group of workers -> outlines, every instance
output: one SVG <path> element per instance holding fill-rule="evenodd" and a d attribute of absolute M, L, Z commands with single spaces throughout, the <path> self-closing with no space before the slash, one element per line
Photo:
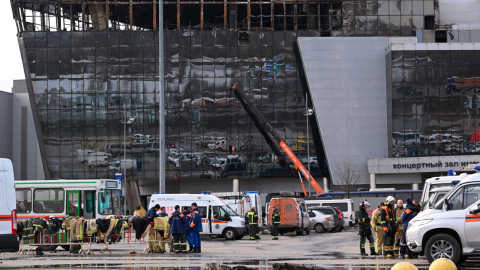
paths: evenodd
<path fill-rule="evenodd" d="M 408 227 L 408 223 L 421 211 L 421 207 L 418 202 L 410 198 L 406 198 L 406 208 L 402 200 L 398 201 L 395 208 L 395 198 L 391 196 L 387 196 L 385 204 L 383 201 L 372 214 L 372 219 L 368 215 L 367 210 L 370 206 L 367 200 L 361 203 L 358 214 L 360 241 L 360 250 L 362 256 L 366 256 L 365 247 L 366 239 L 369 239 L 370 255 L 383 255 L 389 258 L 398 257 L 402 259 L 409 258 L 414 258 L 418 255 L 412 253 L 408 248 L 406 244 L 406 231 Z M 375 232 L 376 240 L 376 251 L 372 232 L 371 228 Z"/>
<path fill-rule="evenodd" d="M 252 207 L 245 215 L 246 226 L 249 231 L 249 239 L 252 240 L 261 239 L 259 235 L 258 221 L 258 215 L 255 207 Z M 280 225 L 281 221 L 281 217 L 278 210 L 275 206 L 271 206 L 272 212 L 272 228 L 271 235 L 273 236 L 272 240 L 278 240 L 278 236 L 279 232 L 278 227 Z"/>
<path fill-rule="evenodd" d="M 191 211 L 186 205 L 183 208 L 181 213 L 179 204 L 174 207 L 175 211 L 169 216 L 166 211 L 166 208 L 157 204 L 148 211 L 147 217 L 152 219 L 156 217 L 169 217 L 168 222 L 170 226 L 170 233 L 172 234 L 173 242 L 173 251 L 176 253 L 201 253 L 201 245 L 200 234 L 203 230 L 201 209 L 197 207 L 197 205 L 194 201 L 191 205 Z M 161 249 L 158 253 L 164 253 L 165 249 Z M 187 251 L 187 240 L 190 248 Z"/>

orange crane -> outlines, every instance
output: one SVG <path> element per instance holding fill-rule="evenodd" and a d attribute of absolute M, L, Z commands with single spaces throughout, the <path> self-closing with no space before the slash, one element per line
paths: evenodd
<path fill-rule="evenodd" d="M 238 83 L 235 83 L 230 89 L 235 95 L 244 108 L 245 110 L 252 119 L 262 135 L 263 135 L 280 160 L 280 164 L 284 167 L 284 155 L 279 151 L 275 149 L 279 148 L 274 146 L 267 134 L 268 132 L 278 144 L 284 151 L 288 157 L 292 160 L 296 170 L 303 175 L 306 179 L 310 181 L 311 186 L 312 186 L 318 195 L 325 192 L 311 175 L 295 154 L 294 154 L 290 148 L 285 142 L 283 138 L 277 133 L 271 124 L 267 122 L 265 118 L 260 112 L 254 105 L 253 101 L 247 98 L 244 92 L 240 89 L 238 89 Z M 302 179 L 300 176 L 302 187 L 306 196 L 308 196 Z"/>

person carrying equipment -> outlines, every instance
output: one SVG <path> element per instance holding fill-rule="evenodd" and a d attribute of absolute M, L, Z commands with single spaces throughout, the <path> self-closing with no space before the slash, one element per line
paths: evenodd
<path fill-rule="evenodd" d="M 369 217 L 367 212 L 366 211 L 370 205 L 369 205 L 368 201 L 364 201 L 360 204 L 359 211 L 358 220 L 359 224 L 360 244 L 361 257 L 362 256 L 368 256 L 365 251 L 365 247 L 366 239 L 370 240 L 369 241 L 370 252 L 372 256 L 374 256 L 378 255 L 375 251 L 374 245 L 374 241 L 370 225 L 370 217 Z"/>

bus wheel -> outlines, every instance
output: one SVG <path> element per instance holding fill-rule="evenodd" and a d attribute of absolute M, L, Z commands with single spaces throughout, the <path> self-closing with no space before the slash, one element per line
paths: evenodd
<path fill-rule="evenodd" d="M 61 245 L 61 246 L 64 250 L 69 251 L 70 249 L 70 245 Z"/>
<path fill-rule="evenodd" d="M 310 235 L 310 227 L 307 227 L 305 230 L 305 234 L 308 235 Z"/>
<path fill-rule="evenodd" d="M 231 228 L 226 228 L 223 233 L 226 240 L 235 240 L 237 237 L 237 233 L 235 229 Z"/>

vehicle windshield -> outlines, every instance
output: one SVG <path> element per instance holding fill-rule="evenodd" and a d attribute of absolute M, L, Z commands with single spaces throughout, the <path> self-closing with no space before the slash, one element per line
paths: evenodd
<path fill-rule="evenodd" d="M 121 214 L 120 195 L 120 190 L 104 189 L 103 189 L 99 191 L 98 196 L 98 211 L 100 215 L 114 215 Z"/>
<path fill-rule="evenodd" d="M 230 207 L 231 206 L 226 205 L 222 207 L 225 212 L 229 215 L 232 216 L 236 216 L 238 215 L 235 210 Z"/>

